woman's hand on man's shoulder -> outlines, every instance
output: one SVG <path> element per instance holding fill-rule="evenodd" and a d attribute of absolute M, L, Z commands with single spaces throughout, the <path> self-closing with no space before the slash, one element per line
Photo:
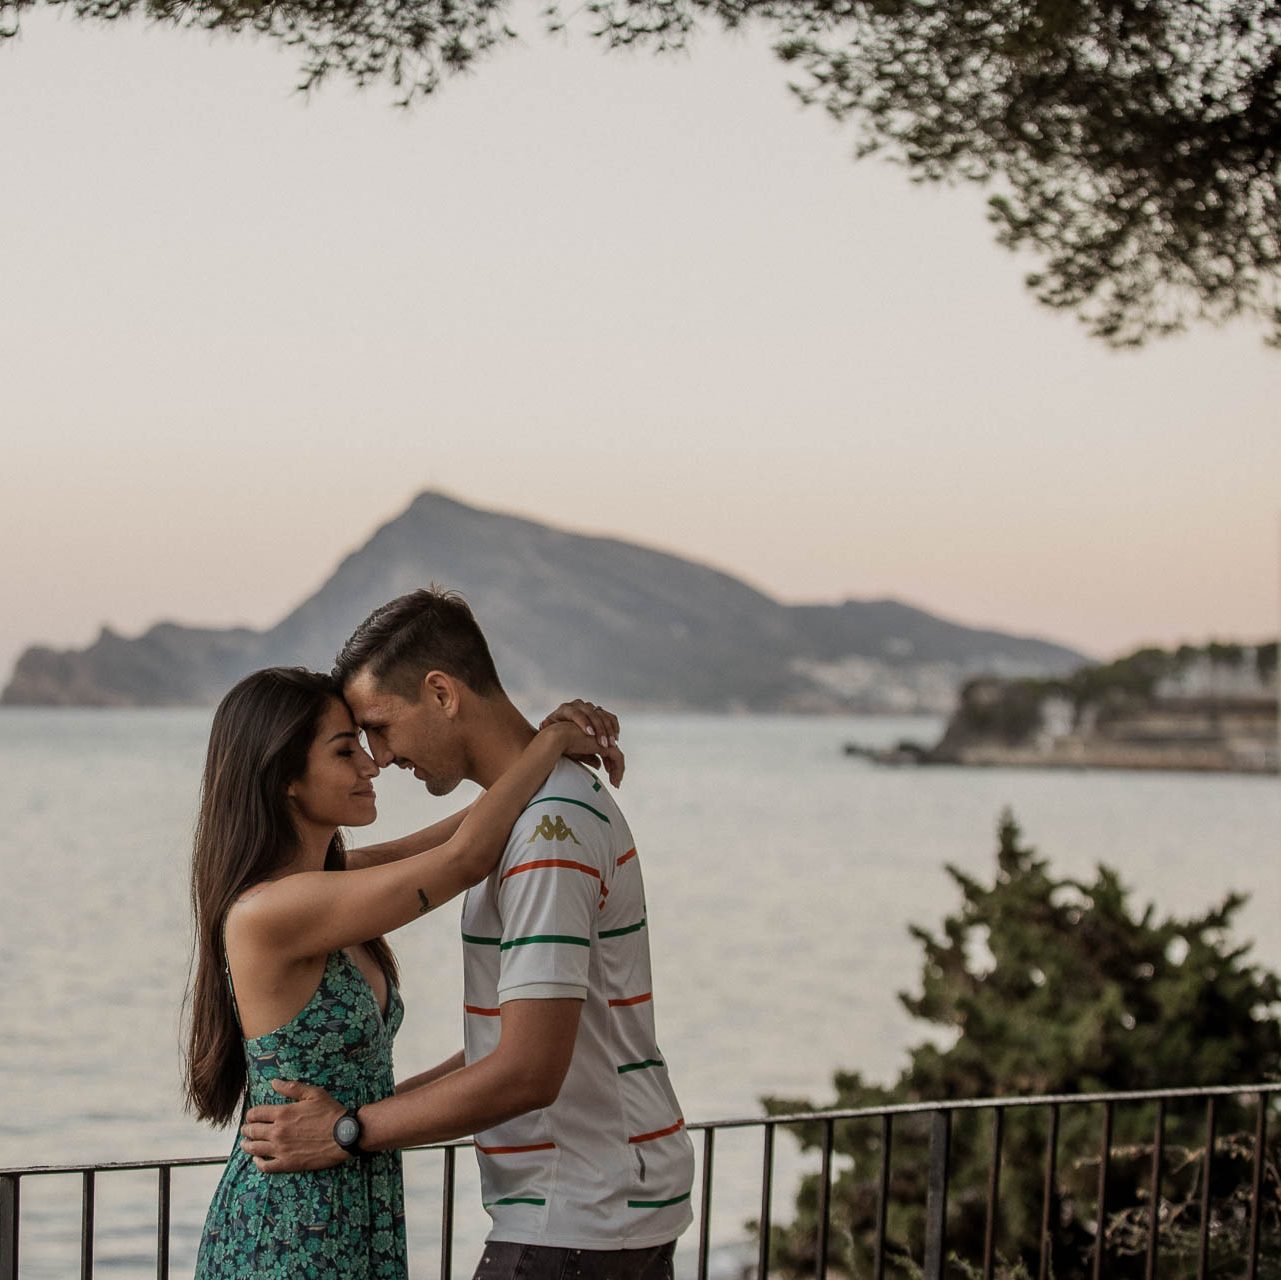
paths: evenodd
<path fill-rule="evenodd" d="M 584 742 L 581 750 L 571 741 L 566 752 L 569 757 L 593 768 L 603 768 L 614 788 L 620 787 L 625 771 L 625 757 L 618 745 L 620 726 L 617 716 L 606 709 L 586 700 L 577 699 L 561 704 L 540 723 L 540 731 L 562 725 L 576 727 L 591 742 Z"/>

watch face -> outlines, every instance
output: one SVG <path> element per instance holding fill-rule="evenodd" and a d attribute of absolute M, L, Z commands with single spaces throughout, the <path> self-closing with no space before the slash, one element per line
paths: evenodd
<path fill-rule="evenodd" d="M 355 1142 L 359 1139 L 361 1131 L 361 1125 L 355 1117 L 344 1115 L 335 1123 L 334 1132 L 335 1141 L 341 1146 L 346 1146 Z"/>

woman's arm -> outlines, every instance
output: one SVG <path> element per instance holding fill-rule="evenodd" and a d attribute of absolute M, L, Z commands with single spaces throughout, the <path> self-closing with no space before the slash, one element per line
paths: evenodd
<path fill-rule="evenodd" d="M 473 806 L 455 834 L 439 847 L 395 862 L 358 870 L 301 872 L 270 883 L 240 901 L 228 915 L 228 927 L 244 933 L 251 946 L 267 946 L 281 960 L 303 959 L 359 943 L 401 927 L 483 879 L 495 867 L 517 818 L 561 756 L 583 753 L 590 741 L 574 724 L 560 723 L 540 731 L 519 758 Z"/>
<path fill-rule="evenodd" d="M 581 699 L 560 704 L 538 727 L 542 728 L 561 722 L 575 724 L 588 736 L 594 739 L 599 750 L 582 757 L 590 764 L 601 763 L 598 751 L 606 751 L 607 757 L 603 762 L 609 773 L 611 783 L 616 787 L 621 783 L 624 765 L 621 753 L 616 750 L 620 727 L 617 717 L 606 709 Z M 457 832 L 472 806 L 468 807 L 426 828 L 400 838 L 347 851 L 346 862 L 347 870 L 358 870 L 397 861 L 440 846 Z"/>
<path fill-rule="evenodd" d="M 428 827 L 404 837 L 347 851 L 346 870 L 359 870 L 394 862 L 437 848 L 445 843 L 456 834 L 473 806 L 469 806 Z"/>

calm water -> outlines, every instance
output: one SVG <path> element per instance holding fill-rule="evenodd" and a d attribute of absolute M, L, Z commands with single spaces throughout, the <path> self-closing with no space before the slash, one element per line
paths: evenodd
<path fill-rule="evenodd" d="M 879 770 L 841 755 L 844 740 L 887 744 L 902 736 L 931 737 L 938 725 L 917 718 L 743 719 L 633 715 L 624 724 L 630 769 L 621 797 L 645 861 L 660 1035 L 689 1119 L 755 1113 L 765 1092 L 825 1101 L 834 1068 L 859 1068 L 874 1078 L 893 1076 L 919 1032 L 899 1009 L 894 992 L 916 985 L 920 957 L 905 928 L 911 921 L 933 926 L 958 900 L 942 864 L 989 873 L 999 811 L 1010 804 L 1029 838 L 1064 871 L 1085 874 L 1102 859 L 1163 911 L 1191 913 L 1235 888 L 1252 894 L 1241 923 L 1262 961 L 1281 969 L 1281 786 L 1260 778 L 984 770 Z M 226 1153 L 231 1136 L 202 1129 L 182 1114 L 178 1090 L 179 1013 L 188 960 L 186 873 L 196 788 L 208 721 L 207 712 L 8 712 L 0 713 L 0 1015 L 0 1166 Z M 401 1075 L 447 1057 L 461 1042 L 457 908 L 446 908 L 398 935 L 408 1014 L 396 1051 Z M 154 1275 L 154 1174 L 100 1177 L 96 1268 L 115 1277 Z M 56 1280 L 77 1273 L 79 1182 L 47 1177 L 23 1182 L 23 1276 Z M 718 1143 L 714 1238 L 733 1241 L 756 1210 L 758 1137 L 725 1135 Z M 435 1274 L 439 1214 L 435 1157 L 410 1159 L 408 1200 L 415 1275 Z M 174 1275 L 187 1275 L 216 1170 L 174 1174 Z M 378 839 L 421 825 L 446 810 L 411 780 L 398 775 L 381 780 Z M 484 1228 L 468 1155 L 459 1160 L 457 1268 L 467 1273 Z M 783 1144 L 775 1211 L 785 1215 L 798 1163 Z"/>

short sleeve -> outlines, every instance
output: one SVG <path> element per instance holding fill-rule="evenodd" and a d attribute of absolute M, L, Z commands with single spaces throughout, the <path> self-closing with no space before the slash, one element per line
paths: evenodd
<path fill-rule="evenodd" d="M 502 923 L 498 1001 L 527 998 L 586 998 L 595 921 L 606 889 L 603 877 L 609 846 L 597 819 L 566 802 L 553 799 L 537 802 L 523 813 L 514 828 L 498 868 L 497 905 Z"/>

